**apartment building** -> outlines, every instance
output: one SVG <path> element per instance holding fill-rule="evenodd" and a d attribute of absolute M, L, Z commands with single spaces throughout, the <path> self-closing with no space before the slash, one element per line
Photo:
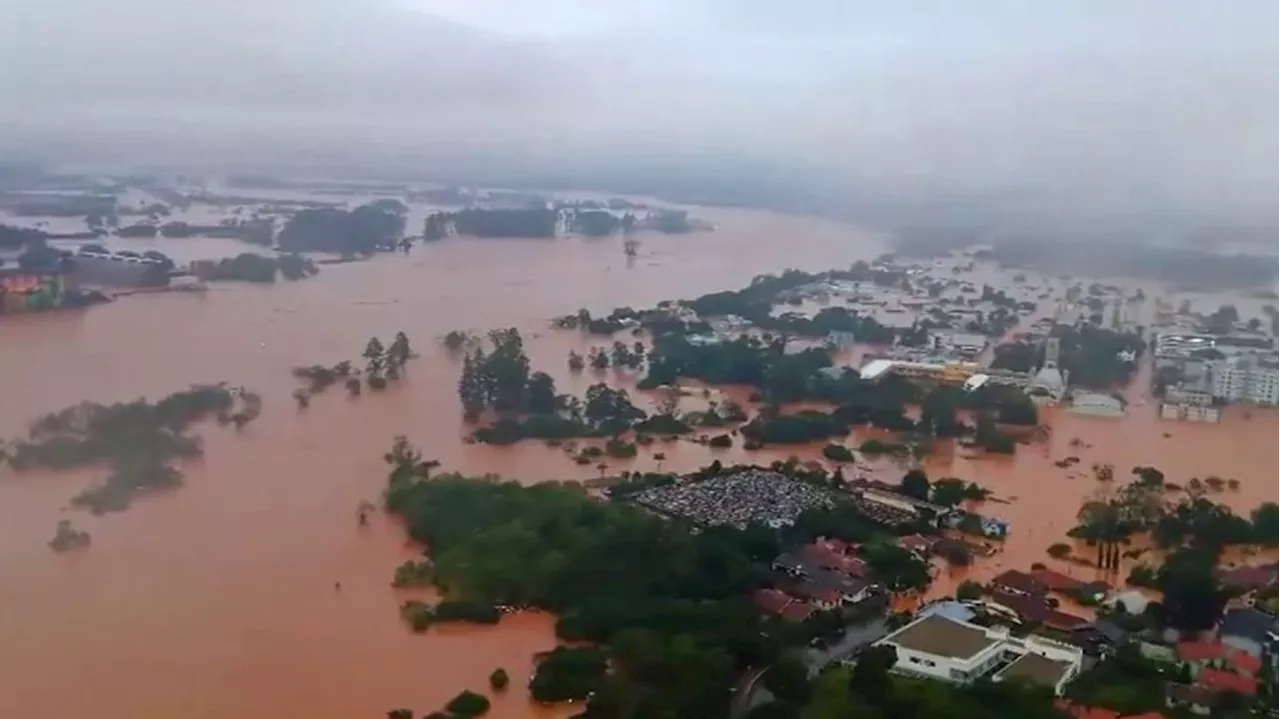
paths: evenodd
<path fill-rule="evenodd" d="M 1250 402 L 1261 405 L 1276 406 L 1280 397 L 1280 373 L 1274 360 L 1270 358 L 1241 357 L 1216 361 L 1209 364 L 1210 391 L 1215 399 L 1225 402 Z"/>

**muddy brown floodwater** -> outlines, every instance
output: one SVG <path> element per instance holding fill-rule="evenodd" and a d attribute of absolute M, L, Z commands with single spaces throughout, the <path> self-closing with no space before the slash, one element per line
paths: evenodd
<path fill-rule="evenodd" d="M 426 714 L 465 687 L 487 691 L 486 678 L 496 666 L 506 667 L 514 682 L 489 715 L 504 719 L 551 715 L 530 705 L 523 690 L 534 652 L 553 647 L 552 621 L 538 614 L 507 618 L 496 628 L 445 628 L 414 636 L 397 619 L 398 596 L 388 585 L 394 566 L 413 554 L 400 528 L 381 518 L 358 528 L 355 509 L 362 499 L 376 500 L 386 478 L 380 458 L 395 434 L 407 434 L 448 469 L 501 474 L 527 481 L 595 475 L 536 442 L 503 449 L 464 444 L 455 391 L 458 368 L 435 340 L 452 328 L 521 327 L 533 362 L 579 393 L 592 378 L 568 379 L 567 350 L 587 345 L 576 335 L 547 330 L 549 318 L 584 306 L 598 311 L 739 287 L 756 274 L 794 267 L 818 271 L 872 256 L 881 249 L 877 239 L 844 225 L 752 212 L 706 210 L 719 232 L 679 237 L 647 236 L 629 267 L 619 240 L 452 240 L 363 263 L 325 267 L 317 279 L 266 287 L 223 285 L 203 295 L 139 295 L 85 311 L 6 318 L 0 324 L 0 437 L 18 434 L 33 417 L 84 400 L 108 401 L 166 394 L 187 384 L 224 380 L 258 389 L 265 394 L 265 413 L 241 435 L 215 428 L 206 431 L 206 457 L 187 469 L 186 486 L 163 496 L 139 498 L 127 512 L 95 518 L 63 507 L 97 473 L 0 474 L 0 716 L 116 719 L 298 717 L 337 719 L 383 716 L 388 707 L 405 706 Z M 317 398 L 306 412 L 294 408 L 291 366 L 356 358 L 371 334 L 386 337 L 404 329 L 421 353 L 395 391 L 350 400 L 340 388 Z M 89 551 L 57 555 L 45 546 L 62 516 L 94 537 Z M 686 444 L 665 466 L 690 469 L 706 461 L 703 449 Z M 200 256 L 202 239 L 183 240 L 182 255 Z"/>

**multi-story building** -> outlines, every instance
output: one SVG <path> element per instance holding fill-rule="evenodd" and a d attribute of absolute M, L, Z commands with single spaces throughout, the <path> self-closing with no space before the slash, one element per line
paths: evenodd
<path fill-rule="evenodd" d="M 1223 402 L 1250 402 L 1261 405 L 1276 406 L 1280 397 L 1280 374 L 1274 360 L 1242 357 L 1216 361 L 1209 365 L 1210 390 L 1214 398 Z"/>
<path fill-rule="evenodd" d="M 1005 627 L 986 627 L 930 613 L 914 621 L 880 640 L 875 644 L 893 646 L 897 654 L 896 672 L 956 683 L 968 683 L 981 679 L 996 681 L 1014 678 L 1023 678 L 1050 688 L 1060 696 L 1069 682 L 1082 671 L 1083 651 L 1078 647 L 1036 636 L 1014 637 Z"/>

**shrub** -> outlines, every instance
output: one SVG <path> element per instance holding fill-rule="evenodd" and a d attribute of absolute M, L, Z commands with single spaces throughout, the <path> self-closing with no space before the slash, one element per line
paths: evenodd
<path fill-rule="evenodd" d="M 708 443 L 709 446 L 713 448 L 730 448 L 733 444 L 732 438 L 726 434 L 722 434 L 711 438 Z"/>
<path fill-rule="evenodd" d="M 477 717 L 487 713 L 490 707 L 490 701 L 484 696 L 474 692 L 464 690 L 446 704 L 446 710 L 455 715 L 462 717 Z"/>
<path fill-rule="evenodd" d="M 984 591 L 982 585 L 972 580 L 964 580 L 958 587 L 956 593 L 956 598 L 960 600 L 976 600 L 982 597 Z"/>
<path fill-rule="evenodd" d="M 822 455 L 827 459 L 836 462 L 850 462 L 854 461 L 854 455 L 850 449 L 841 445 L 832 443 L 826 445 L 822 451 Z"/>
<path fill-rule="evenodd" d="M 509 677 L 503 668 L 499 667 L 492 672 L 489 677 L 489 686 L 495 691 L 503 691 L 509 686 Z"/>
<path fill-rule="evenodd" d="M 1070 545 L 1063 543 L 1055 543 L 1048 547 L 1047 552 L 1050 556 L 1059 559 L 1063 559 L 1071 555 L 1072 549 Z"/>

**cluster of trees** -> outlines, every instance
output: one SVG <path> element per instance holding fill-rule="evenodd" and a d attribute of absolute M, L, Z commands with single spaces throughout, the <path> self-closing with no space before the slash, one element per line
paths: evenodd
<path fill-rule="evenodd" d="M 365 361 L 364 379 L 372 390 L 384 390 L 388 382 L 399 379 L 408 360 L 417 356 L 411 347 L 409 339 L 403 331 L 398 331 L 388 346 L 376 337 L 370 338 L 362 354 Z M 307 382 L 307 386 L 295 391 L 293 395 L 300 408 L 307 408 L 312 395 L 322 392 L 342 381 L 350 395 L 357 396 L 362 392 L 361 371 L 355 368 L 352 361 L 344 360 L 332 366 L 318 365 L 295 367 L 292 371 L 294 376 Z"/>
<path fill-rule="evenodd" d="M 493 412 L 497 417 L 491 425 L 478 429 L 474 435 L 480 442 L 509 443 L 524 438 L 560 439 L 574 437 L 594 437 L 617 436 L 648 415 L 633 404 L 627 391 L 599 383 L 588 388 L 584 399 L 557 393 L 554 379 L 546 373 L 532 371 L 519 332 L 513 328 L 489 332 L 490 351 L 478 345 L 465 357 L 458 390 L 465 418 L 475 422 L 484 412 Z M 623 345 L 629 357 L 631 351 Z"/>
<path fill-rule="evenodd" d="M 84 403 L 44 416 L 33 423 L 27 437 L 0 446 L 0 461 L 7 461 L 16 472 L 37 468 L 59 470 L 103 464 L 111 469 L 106 479 L 73 498 L 72 503 L 98 513 L 125 509 L 138 491 L 173 487 L 181 483 L 182 473 L 169 464 L 172 460 L 197 456 L 202 452 L 199 438 L 186 433 L 193 423 L 214 415 L 221 424 L 232 424 L 238 428 L 258 417 L 261 410 L 261 397 L 247 390 L 216 385 L 192 387 L 154 402 L 143 400 L 107 405 Z"/>
<path fill-rule="evenodd" d="M 698 379 L 709 384 L 741 384 L 756 387 L 772 401 L 782 402 L 799 400 L 811 396 L 817 370 L 831 365 L 831 360 L 825 351 L 815 349 L 791 355 L 784 353 L 785 339 L 777 338 L 767 341 L 762 337 L 743 335 L 734 340 L 715 344 L 695 344 L 682 334 L 671 333 L 657 337 L 650 353 L 648 372 L 638 385 L 642 390 L 675 383 L 682 378 Z"/>
<path fill-rule="evenodd" d="M 433 580 L 445 597 L 520 607 L 538 607 L 558 614 L 557 635 L 566 641 L 592 641 L 596 650 L 559 650 L 539 661 L 536 693 L 547 699 L 585 699 L 587 716 L 724 716 L 728 710 L 735 678 L 744 667 L 768 665 L 782 648 L 781 638 L 761 626 L 759 615 L 744 597 L 765 580 L 764 570 L 750 552 L 746 532 L 722 527 L 695 534 L 625 504 L 595 502 L 577 485 L 544 484 L 528 487 L 495 479 L 442 475 L 425 481 L 417 477 L 414 452 L 402 453 L 393 463 L 386 500 L 389 510 L 403 518 L 411 537 L 433 548 Z"/>
<path fill-rule="evenodd" d="M 1049 334 L 1060 339 L 1060 368 L 1069 373 L 1072 384 L 1099 389 L 1108 389 L 1127 384 L 1137 370 L 1138 360 L 1147 347 L 1140 333 L 1119 332 L 1086 324 L 1078 326 L 1058 325 Z M 992 368 L 1023 372 L 1033 372 L 1044 363 L 1044 349 L 1039 343 L 1014 342 L 996 346 L 992 364 Z M 1134 353 L 1134 359 L 1123 359 L 1122 353 Z"/>
<path fill-rule="evenodd" d="M 304 209 L 292 216 L 281 229 L 276 239 L 280 248 L 287 252 L 327 252 L 345 255 L 370 255 L 379 251 L 395 250 L 402 242 L 408 209 L 400 200 L 381 199 L 357 207 L 349 211 L 337 208 Z"/>
<path fill-rule="evenodd" d="M 88 533 L 74 528 L 70 520 L 64 519 L 58 521 L 55 535 L 48 543 L 51 549 L 56 552 L 62 552 L 85 548 L 91 545 L 91 538 Z"/>
<path fill-rule="evenodd" d="M 555 210 L 545 209 L 465 209 L 449 215 L 448 220 L 458 234 L 481 238 L 548 238 L 556 236 L 559 224 L 559 215 Z"/>
<path fill-rule="evenodd" d="M 630 233 L 635 229 L 637 217 L 632 213 L 628 212 L 620 216 L 604 209 L 579 209 L 566 212 L 565 219 L 567 231 L 591 237 L 605 237 L 619 232 Z"/>
<path fill-rule="evenodd" d="M 469 690 L 464 690 L 447 702 L 443 710 L 435 711 L 423 716 L 423 719 L 471 719 L 487 714 L 491 706 L 489 699 L 483 695 Z M 387 719 L 415 719 L 415 713 L 409 708 L 398 708 L 387 711 L 386 715 Z"/>
<path fill-rule="evenodd" d="M 5 224 L 0 224 L 0 247 L 13 249 L 44 244 L 48 236 L 43 230 L 32 228 L 17 227 Z"/>
<path fill-rule="evenodd" d="M 231 280 L 266 283 L 275 282 L 278 274 L 288 280 L 298 280 L 307 278 L 318 274 L 319 269 L 312 261 L 297 254 L 283 254 L 276 257 L 269 257 L 253 253 L 242 253 L 233 257 L 216 261 L 200 261 L 192 263 L 192 269 L 199 278 L 212 281 Z"/>
<path fill-rule="evenodd" d="M 900 481 L 899 488 L 902 493 L 913 498 L 948 507 L 955 506 L 966 500 L 981 501 L 987 498 L 989 492 L 977 484 L 952 477 L 943 477 L 931 483 L 925 471 L 914 469 L 907 472 Z"/>
<path fill-rule="evenodd" d="M 1158 569 L 1143 566 L 1136 568 L 1130 578 L 1133 583 L 1158 588 L 1164 593 L 1165 623 L 1178 628 L 1197 630 L 1211 627 L 1221 613 L 1226 597 L 1216 578 L 1217 562 L 1223 550 L 1232 545 L 1276 546 L 1278 531 L 1276 502 L 1259 504 L 1246 519 L 1195 491 L 1185 493 L 1176 501 L 1166 501 L 1163 474 L 1153 467 L 1139 467 L 1134 470 L 1136 478 L 1107 497 L 1093 498 L 1083 503 L 1077 515 L 1078 524 L 1068 534 L 1073 537 L 1087 540 L 1097 548 L 1098 567 L 1117 568 L 1121 557 L 1120 547 L 1133 534 L 1148 533 L 1160 547 L 1173 552 Z"/>

